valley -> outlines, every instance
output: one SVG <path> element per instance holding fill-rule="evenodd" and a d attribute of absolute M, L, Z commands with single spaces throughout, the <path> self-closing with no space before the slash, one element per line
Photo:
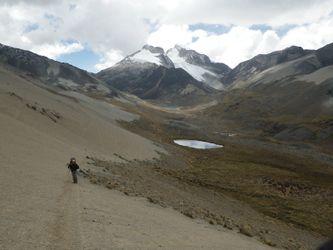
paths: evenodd
<path fill-rule="evenodd" d="M 128 160 L 121 164 L 114 164 L 91 156 L 93 167 L 89 167 L 89 177 L 93 183 L 101 184 L 111 189 L 120 190 L 131 196 L 142 196 L 147 197 L 149 201 L 166 206 L 171 206 L 191 218 L 203 218 L 209 223 L 242 232 L 244 226 L 251 231 L 250 236 L 270 245 L 291 249 L 300 247 L 313 248 L 321 241 L 323 236 L 330 237 L 332 210 L 332 155 L 321 152 L 318 148 L 299 143 L 283 143 L 261 138 L 251 137 L 245 134 L 230 137 L 222 134 L 218 137 L 214 131 L 214 127 L 207 123 L 204 127 L 200 127 L 201 119 L 196 122 L 195 114 L 185 116 L 177 114 L 163 113 L 141 108 L 140 119 L 132 122 L 120 122 L 124 127 L 154 141 L 168 150 L 169 154 L 162 155 L 160 160 L 146 161 L 141 162 Z M 174 145 L 173 140 L 180 136 L 193 139 L 213 141 L 225 146 L 219 149 L 199 150 Z M 130 106 L 125 105 L 126 110 L 132 110 Z"/>
<path fill-rule="evenodd" d="M 259 55 L 231 69 L 225 65 L 211 62 L 207 56 L 179 47 L 166 51 L 147 45 L 110 68 L 94 74 L 24 51 L 6 46 L 0 46 L 0 98 L 1 137 L 0 152 L 2 193 L 0 218 L 3 224 L 0 242 L 9 246 L 15 241 L 15 231 L 20 226 L 23 233 L 18 236 L 24 244 L 32 244 L 31 239 L 40 233 L 40 228 L 46 228 L 42 242 L 47 246 L 64 246 L 68 243 L 75 247 L 104 247 L 111 243 L 120 248 L 138 245 L 156 247 L 163 241 L 164 247 L 174 247 L 173 241 L 193 248 L 193 242 L 186 240 L 192 233 L 207 237 L 212 237 L 212 241 L 198 240 L 194 242 L 205 248 L 218 248 L 223 244 L 229 249 L 268 249 L 272 247 L 287 249 L 314 249 L 332 236 L 333 200 L 333 111 L 331 103 L 333 87 L 333 43 L 315 51 L 294 47 L 264 55 Z M 81 182 L 77 188 L 71 189 L 63 164 L 75 154 L 82 168 Z M 202 142 L 194 148 L 175 144 L 175 140 L 192 140 Z M 95 223 L 92 230 L 80 226 L 77 232 L 64 219 L 87 225 Z M 72 240 L 61 233 L 62 229 L 82 235 Z M 137 236 L 134 228 L 141 226 L 148 236 Z M 213 143 L 215 148 L 201 149 L 203 141 Z M 33 226 L 40 213 L 45 216 L 37 228 Z M 90 234 L 101 238 L 99 242 L 85 240 Z M 72 215 L 70 207 L 79 207 L 80 215 Z M 164 220 L 176 223 L 182 230 L 178 231 Z M 20 212 L 23 208 L 30 212 L 27 220 Z M 122 225 L 128 217 L 137 222 L 126 221 L 127 230 Z M 135 209 L 140 211 L 138 220 L 133 215 Z M 118 217 L 109 217 L 114 208 Z M 37 204 L 47 203 L 47 211 Z M 25 193 L 19 193 L 24 186 L 29 186 Z M 112 221 L 106 225 L 104 218 Z M 150 241 L 154 234 L 156 242 Z M 12 222 L 3 218 L 14 218 Z M 46 226 L 52 220 L 51 227 Z"/>

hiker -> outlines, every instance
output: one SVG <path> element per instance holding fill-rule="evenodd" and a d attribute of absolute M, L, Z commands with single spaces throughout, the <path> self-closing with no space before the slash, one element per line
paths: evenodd
<path fill-rule="evenodd" d="M 76 160 L 73 156 L 70 160 L 70 163 L 68 164 L 68 168 L 71 172 L 73 180 L 73 183 L 77 183 L 77 170 L 79 169 L 79 165 L 76 162 Z"/>

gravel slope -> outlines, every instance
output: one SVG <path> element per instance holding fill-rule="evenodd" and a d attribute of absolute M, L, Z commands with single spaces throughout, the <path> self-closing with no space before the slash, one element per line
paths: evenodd
<path fill-rule="evenodd" d="M 102 187 L 91 184 L 81 178 L 78 185 L 72 184 L 65 165 L 70 156 L 76 156 L 81 164 L 86 155 L 94 155 L 115 160 L 114 153 L 120 153 L 130 159 L 150 159 L 157 156 L 156 150 L 164 151 L 148 140 L 120 128 L 105 115 L 112 116 L 112 108 L 101 115 L 87 108 L 75 99 L 59 95 L 40 88 L 4 70 L 0 70 L 0 224 L 0 249 L 136 249 L 140 248 L 193 249 L 197 248 L 214 249 L 267 249 L 268 247 L 244 236 L 230 232 L 219 231 L 203 222 L 192 220 L 172 210 L 153 205 L 142 199 L 129 197 Z"/>

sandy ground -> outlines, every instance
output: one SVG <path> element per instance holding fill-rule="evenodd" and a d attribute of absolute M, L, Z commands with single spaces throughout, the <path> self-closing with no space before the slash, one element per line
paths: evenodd
<path fill-rule="evenodd" d="M 100 105 L 100 111 L 96 112 L 99 106 L 88 98 L 75 99 L 72 97 L 55 94 L 49 91 L 38 87 L 6 71 L 0 70 L 0 112 L 15 119 L 19 123 L 23 123 L 27 128 L 37 130 L 54 138 L 68 146 L 70 150 L 67 151 L 67 158 L 79 151 L 86 155 L 90 153 L 96 153 L 104 158 L 117 159 L 113 155 L 114 153 L 121 154 L 130 158 L 143 159 L 150 158 L 158 156 L 156 151 L 164 151 L 148 140 L 123 129 L 118 126 L 115 120 L 121 119 L 126 120 L 133 119 L 133 115 L 120 110 L 116 107 L 106 104 Z M 43 108 L 50 111 L 59 113 L 60 118 L 56 123 L 39 112 Z M 38 106 L 38 111 L 27 108 L 26 104 Z M 48 141 L 44 141 L 41 147 L 48 145 Z M 91 103 L 91 108 L 86 107 Z"/>
<path fill-rule="evenodd" d="M 158 247 L 168 249 L 266 249 L 269 248 L 248 237 L 226 231 L 219 231 L 203 222 L 192 220 L 170 209 L 162 208 L 139 198 L 128 197 L 117 192 L 89 183 L 80 177 L 78 185 L 72 184 L 65 163 L 72 156 L 76 156 L 80 164 L 86 155 L 98 155 L 112 160 L 117 158 L 113 154 L 121 154 L 130 159 L 150 159 L 157 156 L 156 151 L 163 150 L 148 140 L 120 128 L 110 118 L 115 107 L 105 108 L 103 115 L 94 112 L 94 108 L 88 109 L 77 100 L 52 93 L 37 87 L 1 69 L 0 90 L 0 242 L 0 249 L 154 249 Z M 40 108 L 60 113 L 60 117 L 56 122 L 40 112 Z M 37 110 L 28 108 L 26 104 L 37 105 Z"/>

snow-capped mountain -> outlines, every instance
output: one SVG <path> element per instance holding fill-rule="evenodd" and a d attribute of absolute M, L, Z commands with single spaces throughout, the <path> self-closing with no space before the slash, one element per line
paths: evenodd
<path fill-rule="evenodd" d="M 165 52 L 162 48 L 145 45 L 142 49 L 128 56 L 113 66 L 98 73 L 97 72 L 97 77 L 105 82 L 109 85 L 118 89 L 138 96 L 144 99 L 165 99 L 174 102 L 184 101 L 186 99 L 196 100 L 198 96 L 203 96 L 215 90 L 202 81 L 198 80 L 185 69 L 181 67 L 176 67 L 175 64 Z M 178 98 L 187 96 L 192 98 Z"/>
<path fill-rule="evenodd" d="M 230 72 L 231 69 L 226 65 L 222 63 L 212 63 L 208 56 L 199 53 L 193 50 L 188 50 L 177 45 L 175 47 L 167 51 L 167 55 L 171 60 L 176 68 L 181 68 L 188 72 L 189 74 L 197 80 L 203 82 L 211 87 L 215 89 L 224 89 L 224 85 L 221 79 Z"/>
<path fill-rule="evenodd" d="M 173 62 L 170 59 L 165 53 L 163 49 L 159 47 L 154 47 L 149 45 L 145 45 L 142 49 L 126 57 L 125 58 L 125 59 L 118 63 L 121 63 L 119 64 L 132 63 L 149 63 L 158 65 L 163 66 L 167 68 L 173 68 L 174 66 Z"/>
<path fill-rule="evenodd" d="M 225 86 L 221 80 L 225 75 L 229 73 L 231 69 L 226 65 L 222 63 L 212 63 L 208 56 L 199 53 L 193 50 L 188 50 L 176 45 L 174 48 L 170 49 L 166 52 L 161 48 L 148 45 L 144 45 L 142 49 L 128 56 L 111 68 L 101 71 L 98 75 L 103 75 L 110 70 L 119 74 L 123 71 L 130 71 L 129 74 L 135 75 L 145 73 L 146 70 L 160 66 L 167 68 L 177 68 L 185 70 L 187 73 L 197 81 L 205 84 L 209 87 L 219 90 L 224 89 Z"/>

